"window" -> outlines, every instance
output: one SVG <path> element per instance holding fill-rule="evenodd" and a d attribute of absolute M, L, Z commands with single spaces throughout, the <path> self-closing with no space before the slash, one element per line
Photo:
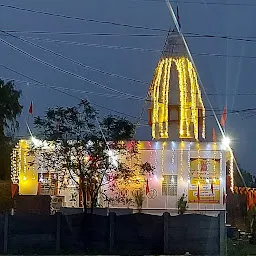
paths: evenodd
<path fill-rule="evenodd" d="M 177 175 L 163 175 L 162 188 L 162 195 L 164 196 L 168 195 L 169 196 L 176 196 L 177 194 Z"/>

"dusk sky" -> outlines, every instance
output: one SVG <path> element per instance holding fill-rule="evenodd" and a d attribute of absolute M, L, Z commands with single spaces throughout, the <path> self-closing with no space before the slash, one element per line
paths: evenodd
<path fill-rule="evenodd" d="M 38 1 L 25 0 L 0 0 L 0 24 L 1 30 L 8 31 L 27 40 L 82 63 L 86 66 L 116 75 L 123 76 L 131 80 L 119 78 L 87 69 L 25 43 L 2 32 L 1 39 L 38 58 L 53 65 L 121 92 L 134 95 L 132 99 L 124 99 L 124 94 L 111 91 L 53 69 L 35 61 L 1 42 L 0 47 L 1 56 L 0 65 L 4 65 L 18 72 L 42 82 L 48 86 L 64 87 L 69 89 L 64 91 L 81 98 L 87 98 L 92 104 L 96 104 L 106 108 L 121 112 L 131 120 L 136 121 L 139 116 L 157 63 L 160 57 L 166 35 L 169 28 L 174 26 L 170 13 L 164 1 L 160 0 L 45 0 Z M 256 5 L 255 1 L 249 1 L 207 0 L 188 1 L 180 0 L 179 5 L 180 19 L 183 32 L 193 56 L 199 73 L 210 100 L 219 117 L 226 103 L 228 116 L 226 132 L 232 139 L 232 144 L 237 160 L 241 167 L 255 174 L 254 157 L 256 150 L 255 137 L 256 111 L 247 111 L 255 108 L 256 90 L 255 86 L 256 76 L 255 68 L 256 58 L 256 46 L 255 17 Z M 71 106 L 77 104 L 78 100 L 49 88 L 41 87 L 30 80 L 0 66 L 0 78 L 19 80 L 15 82 L 17 88 L 22 89 L 22 97 L 21 102 L 24 107 L 20 122 L 19 136 L 28 136 L 25 124 L 28 114 L 29 102 L 34 101 L 34 115 L 42 115 L 48 107 L 63 106 Z M 102 22 L 91 22 L 33 13 L 6 7 L 7 5 L 28 9 L 96 20 Z M 137 131 L 137 139 L 145 140 L 150 138 L 150 130 L 147 126 L 147 110 Z M 207 111 L 207 122 L 208 140 L 211 140 L 211 131 L 213 127 L 218 128 L 211 111 Z M 150 28 L 158 28 L 160 30 L 140 29 L 101 23 L 104 21 Z M 102 115 L 112 114 L 121 115 L 115 112 L 94 106 Z M 76 32 L 80 35 L 62 35 L 58 32 Z M 92 33 L 108 33 L 113 35 L 106 36 L 92 35 Z M 204 94 L 204 102 L 207 110 L 211 109 Z M 217 36 L 215 37 L 195 36 L 195 34 Z M 235 39 L 230 40 L 219 38 L 227 36 Z M 175 11 L 177 5 L 175 1 L 173 5 Z M 30 33 L 43 31 L 48 33 Z M 70 91 L 75 89 L 81 92 Z"/>

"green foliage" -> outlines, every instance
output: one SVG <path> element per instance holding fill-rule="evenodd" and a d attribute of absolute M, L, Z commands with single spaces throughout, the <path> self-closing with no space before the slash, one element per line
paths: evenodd
<path fill-rule="evenodd" d="M 103 181 L 108 179 L 111 176 L 112 181 L 117 179 L 128 180 L 135 172 L 135 167 L 139 168 L 142 172 L 147 173 L 152 170 L 148 163 L 139 163 L 140 166 L 129 166 L 116 160 L 114 161 L 120 153 L 124 151 L 123 146 L 117 140 L 126 140 L 131 139 L 134 129 L 134 125 L 124 118 L 107 117 L 100 122 L 104 132 L 97 127 L 99 123 L 96 111 L 91 107 L 88 101 L 84 100 L 77 106 L 71 107 L 59 107 L 52 109 L 48 109 L 44 117 L 39 117 L 35 118 L 35 125 L 39 132 L 39 137 L 44 140 L 53 141 L 54 150 L 46 152 L 34 147 L 34 153 L 37 154 L 37 159 L 43 159 L 40 163 L 40 167 L 46 170 L 50 170 L 54 169 L 58 174 L 58 179 L 62 182 L 61 186 L 65 187 L 67 183 L 67 171 L 72 180 L 83 192 L 84 204 L 85 210 L 87 206 L 86 194 L 89 193 L 91 200 L 90 205 L 91 211 L 97 205 L 97 201 L 100 189 L 103 185 Z M 133 154 L 139 154 L 134 149 Z M 108 143 L 104 140 L 107 139 Z"/>
<path fill-rule="evenodd" d="M 10 156 L 13 144 L 13 141 L 6 134 L 12 134 L 18 127 L 18 123 L 15 119 L 21 114 L 22 108 L 19 102 L 19 99 L 21 95 L 21 91 L 15 90 L 13 82 L 4 83 L 4 81 L 0 79 L 0 179 L 8 179 L 10 176 Z"/>
<path fill-rule="evenodd" d="M 239 241 L 234 241 L 230 239 L 228 239 L 227 244 L 227 256 L 240 256 L 255 255 L 256 250 L 256 246 L 255 245 L 251 245 L 248 241 L 238 240 Z"/>
<path fill-rule="evenodd" d="M 246 185 L 247 187 L 256 188 L 256 177 L 249 172 L 241 168 L 240 169 L 240 174 L 239 172 L 235 167 L 234 169 L 234 184 L 239 187 L 244 187 Z"/>
<path fill-rule="evenodd" d="M 188 208 L 187 203 L 186 197 L 184 193 L 178 200 L 177 202 L 178 214 L 184 214 Z"/>
<path fill-rule="evenodd" d="M 135 128 L 134 124 L 133 124 L 124 118 L 115 117 L 111 116 L 108 116 L 101 121 L 101 127 L 103 128 L 104 132 L 105 135 L 108 141 L 119 141 L 131 139 L 133 138 L 135 132 Z"/>
<path fill-rule="evenodd" d="M 13 202 L 11 196 L 11 182 L 9 181 L 0 181 L 0 213 L 9 212 L 13 206 Z"/>
<path fill-rule="evenodd" d="M 141 211 L 143 205 L 144 199 L 145 201 L 144 191 L 141 189 L 139 189 L 139 191 L 138 189 L 134 195 L 134 200 L 138 210 Z"/>
<path fill-rule="evenodd" d="M 18 123 L 16 119 L 21 113 L 23 107 L 19 104 L 19 99 L 21 95 L 21 91 L 15 90 L 13 82 L 10 81 L 5 84 L 3 80 L 0 80 L 0 141 L 4 139 L 5 137 L 5 132 L 4 134 L 5 129 L 10 129 L 8 130 L 13 131 L 18 127 Z"/>

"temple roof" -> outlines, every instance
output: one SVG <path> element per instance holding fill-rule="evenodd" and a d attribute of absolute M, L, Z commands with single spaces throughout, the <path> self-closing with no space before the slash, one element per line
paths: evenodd
<path fill-rule="evenodd" d="M 188 56 L 187 50 L 182 37 L 176 29 L 173 30 L 169 32 L 165 42 L 164 48 L 162 54 L 164 57 L 168 57 L 173 56 L 171 57 L 180 56 L 178 57 L 184 56 Z"/>

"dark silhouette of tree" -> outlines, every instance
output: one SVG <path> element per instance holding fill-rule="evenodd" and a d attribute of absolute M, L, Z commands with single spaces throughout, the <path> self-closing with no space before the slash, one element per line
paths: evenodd
<path fill-rule="evenodd" d="M 48 109 L 44 117 L 39 117 L 35 118 L 35 124 L 39 132 L 38 136 L 43 140 L 48 141 L 52 141 L 50 149 L 44 150 L 36 144 L 33 150 L 39 161 L 38 165 L 45 170 L 56 170 L 58 178 L 64 189 L 71 181 L 82 191 L 83 197 L 83 204 L 86 212 L 88 207 L 87 194 L 90 196 L 90 208 L 92 213 L 97 204 L 98 197 L 102 187 L 108 184 L 114 186 L 114 181 L 121 180 L 128 183 L 129 179 L 138 173 L 143 174 L 149 173 L 153 171 L 153 167 L 148 163 L 135 162 L 131 165 L 119 158 L 121 154 L 126 157 L 127 151 L 124 143 L 119 142 L 119 140 L 128 140 L 133 137 L 134 129 L 134 125 L 124 118 L 112 117 L 108 117 L 99 122 L 96 111 L 92 108 L 87 100 L 82 100 L 78 106 L 72 107 L 58 107 L 54 109 Z M 139 155 L 136 149 L 136 143 L 133 143 L 135 149 L 129 150 L 129 156 L 136 160 L 135 155 Z M 101 123 L 101 129 L 97 125 Z M 106 200 L 111 200 L 107 197 Z"/>
<path fill-rule="evenodd" d="M 5 138 L 5 130 L 8 129 L 12 131 L 13 131 L 18 128 L 18 123 L 16 119 L 21 113 L 23 107 L 19 104 L 19 99 L 21 95 L 21 91 L 16 90 L 12 81 L 8 82 L 5 84 L 3 80 L 0 80 L 0 140 L 4 140 Z"/>
<path fill-rule="evenodd" d="M 23 107 L 20 105 L 19 100 L 21 95 L 21 91 L 15 89 L 13 82 L 10 81 L 6 83 L 2 80 L 0 80 L 0 179 L 7 179 L 10 175 L 10 156 L 13 144 L 14 143 L 12 137 L 6 134 L 11 134 L 17 129 L 19 125 L 17 121 L 17 118 L 21 113 Z"/>
<path fill-rule="evenodd" d="M 246 185 L 247 187 L 256 188 L 256 178 L 253 174 L 248 171 L 244 170 L 244 169 L 239 167 L 240 171 L 240 174 L 236 167 L 235 165 L 234 167 L 234 185 L 240 187 L 244 187 Z"/>

